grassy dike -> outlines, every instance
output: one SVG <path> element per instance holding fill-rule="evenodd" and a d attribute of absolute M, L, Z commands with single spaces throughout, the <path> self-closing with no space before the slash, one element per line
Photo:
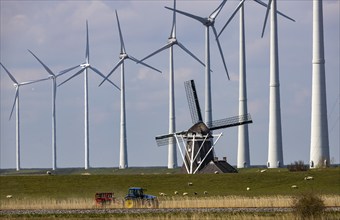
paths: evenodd
<path fill-rule="evenodd" d="M 179 170 L 169 170 L 162 168 L 130 168 L 126 170 L 102 169 L 92 169 L 85 171 L 81 169 L 69 169 L 59 170 L 51 175 L 47 175 L 46 171 L 40 170 L 7 171 L 1 171 L 0 176 L 0 209 L 7 209 L 11 203 L 10 208 L 30 208 L 28 206 L 45 208 L 44 204 L 51 203 L 56 204 L 52 207 L 59 208 L 59 204 L 78 209 L 87 208 L 93 208 L 93 200 L 95 192 L 114 192 L 117 198 L 121 198 L 125 195 L 128 188 L 132 186 L 138 186 L 147 188 L 147 193 L 159 196 L 163 208 L 183 208 L 198 207 L 268 207 L 278 206 L 288 207 L 291 198 L 304 192 L 312 192 L 320 195 L 328 201 L 331 206 L 340 206 L 340 168 L 315 169 L 304 172 L 290 172 L 286 169 L 268 169 L 264 172 L 257 168 L 241 169 L 237 174 L 212 174 L 190 175 L 178 174 Z M 231 218 L 240 219 L 251 219 L 255 218 L 262 219 L 266 216 L 273 217 L 271 213 L 243 214 L 227 214 Z M 184 219 L 194 219 L 195 214 L 184 215 L 180 214 L 170 214 L 164 219 L 176 219 L 176 217 L 184 217 Z M 221 216 L 221 219 L 225 218 L 226 214 L 220 213 L 212 213 L 211 215 L 207 214 L 207 219 Z M 284 219 L 291 219 L 291 214 L 276 213 L 275 218 L 280 216 Z M 128 215 L 104 215 L 92 217 L 119 217 L 128 219 Z M 68 218 L 82 218 L 85 216 L 61 216 Z M 154 217 L 158 220 L 160 216 L 154 216 L 146 215 L 146 219 Z M 166 193 L 167 197 L 160 197 L 158 193 Z M 308 176 L 312 176 L 314 180 L 304 180 Z M 189 193 L 186 197 L 182 196 L 183 192 Z M 7 195 L 12 195 L 11 199 L 6 198 Z M 340 213 L 336 213 L 334 217 L 339 217 Z M 174 191 L 178 191 L 178 195 L 174 195 Z M 298 188 L 291 188 L 295 184 Z M 41 216 L 45 218 L 54 216 Z M 140 215 L 139 220 L 144 218 Z M 204 191 L 209 192 L 204 195 Z M 133 220 L 136 215 L 132 215 Z M 200 215 L 195 219 L 200 219 Z"/>

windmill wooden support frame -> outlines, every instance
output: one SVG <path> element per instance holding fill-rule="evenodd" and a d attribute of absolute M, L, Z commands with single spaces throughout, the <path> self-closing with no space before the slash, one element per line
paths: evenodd
<path fill-rule="evenodd" d="M 188 174 L 194 174 L 199 170 L 209 154 L 213 149 L 222 135 L 222 133 L 213 135 L 207 134 L 205 135 L 192 133 L 192 134 L 185 135 L 181 134 L 175 134 L 174 136 L 176 140 L 178 148 L 180 152 L 183 162 L 184 165 Z M 212 141 L 212 137 L 217 138 L 203 157 L 203 159 L 198 161 L 198 166 L 194 168 L 194 162 L 198 159 L 200 159 L 198 157 L 206 141 Z M 201 143 L 199 144 L 199 148 L 195 151 L 196 143 Z M 188 147 L 188 142 L 192 142 L 191 147 Z M 183 152 L 183 150 L 185 152 L 185 156 Z M 186 160 L 186 156 L 188 159 L 190 160 Z"/>

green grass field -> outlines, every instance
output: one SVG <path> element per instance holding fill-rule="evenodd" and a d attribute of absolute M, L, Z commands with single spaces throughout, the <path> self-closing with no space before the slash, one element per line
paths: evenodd
<path fill-rule="evenodd" d="M 132 186 L 139 186 L 147 189 L 147 193 L 157 195 L 161 192 L 169 195 L 174 195 L 174 191 L 181 193 L 186 192 L 191 196 L 247 196 L 251 197 L 258 196 L 295 195 L 305 192 L 313 192 L 324 195 L 340 195 L 340 167 L 335 168 L 321 169 L 310 170 L 306 172 L 290 172 L 286 169 L 267 169 L 265 173 L 256 168 L 248 169 L 241 169 L 237 174 L 210 174 L 190 175 L 178 174 L 179 170 L 168 170 L 164 168 L 133 168 L 124 170 L 104 169 L 91 169 L 86 171 L 79 169 L 70 169 L 60 170 L 52 175 L 46 175 L 46 171 L 38 170 L 28 170 L 20 171 L 19 175 L 16 171 L 2 171 L 0 178 L 0 202 L 6 199 L 6 195 L 11 195 L 17 199 L 41 199 L 45 198 L 54 199 L 81 198 L 93 198 L 96 192 L 114 192 L 117 197 L 123 197 L 126 193 L 127 189 Z M 307 176 L 313 176 L 314 180 L 303 180 Z M 297 189 L 291 188 L 292 185 L 297 185 Z M 192 182 L 193 186 L 188 186 L 188 182 Z M 205 190 L 209 193 L 206 195 L 202 194 Z M 251 190 L 246 190 L 248 186 Z M 198 195 L 193 195 L 195 191 Z M 87 175 L 81 175 L 86 172 Z"/>

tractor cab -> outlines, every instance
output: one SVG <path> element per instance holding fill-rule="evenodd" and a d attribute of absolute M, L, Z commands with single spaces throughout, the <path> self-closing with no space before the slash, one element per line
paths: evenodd
<path fill-rule="evenodd" d="M 126 196 L 126 197 L 139 198 L 144 198 L 144 189 L 139 187 L 131 187 L 133 188 L 129 188 L 128 193 Z"/>

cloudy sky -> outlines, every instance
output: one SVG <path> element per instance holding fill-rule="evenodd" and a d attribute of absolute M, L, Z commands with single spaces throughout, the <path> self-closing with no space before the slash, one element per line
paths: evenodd
<path fill-rule="evenodd" d="M 167 43 L 171 28 L 172 13 L 163 6 L 173 7 L 171 0 L 78 1 L 30 1 L 0 0 L 0 60 L 19 82 L 40 79 L 48 76 L 44 69 L 26 50 L 31 50 L 56 73 L 85 61 L 85 22 L 89 21 L 90 53 L 90 63 L 106 76 L 119 60 L 120 44 L 114 10 L 118 11 L 127 53 L 137 58 L 142 58 Z M 297 21 L 293 22 L 278 16 L 279 35 L 280 83 L 284 164 L 289 164 L 298 160 L 309 162 L 311 102 L 312 56 L 312 0 L 278 0 L 278 9 Z M 153 139 L 156 135 L 168 133 L 168 51 L 164 51 L 146 62 L 161 70 L 161 74 L 128 60 L 125 65 L 126 87 L 128 166 L 167 166 L 167 147 L 158 147 Z M 251 0 L 245 2 L 247 62 L 248 108 L 254 122 L 249 127 L 251 165 L 266 165 L 268 152 L 269 64 L 269 25 L 263 39 L 260 36 L 266 9 Z M 20 100 L 22 168 L 47 168 L 52 166 L 51 125 L 51 80 L 21 87 Z M 90 131 L 90 167 L 117 167 L 119 162 L 120 92 L 107 83 L 100 87 L 101 78 L 90 70 L 89 85 Z M 57 167 L 84 167 L 84 104 L 83 74 L 57 88 Z M 211 40 L 213 115 L 214 119 L 238 115 L 238 15 L 221 35 L 220 39 L 231 78 L 228 82 L 213 36 Z M 339 138 L 339 50 L 339 0 L 324 0 L 324 25 L 328 115 L 331 163 L 340 163 Z M 183 81 L 195 79 L 202 110 L 204 106 L 204 68 L 176 46 L 175 53 L 176 130 L 184 130 L 192 126 L 184 89 Z M 15 117 L 8 119 L 13 102 L 15 91 L 13 84 L 3 69 L 1 69 L 0 103 L 1 107 L 0 168 L 15 168 Z M 178 14 L 177 19 L 177 39 L 202 60 L 204 59 L 204 28 L 202 24 Z M 237 158 L 237 127 L 222 130 L 223 134 L 215 149 L 218 157 L 227 156 L 229 162 L 235 166 Z M 220 4 L 220 0 L 178 0 L 177 8 L 204 17 L 208 16 Z M 215 26 L 219 32 L 239 1 L 229 0 L 217 18 Z M 119 69 L 110 77 L 116 84 L 120 84 Z M 71 72 L 57 79 L 59 83 L 71 76 Z"/>

